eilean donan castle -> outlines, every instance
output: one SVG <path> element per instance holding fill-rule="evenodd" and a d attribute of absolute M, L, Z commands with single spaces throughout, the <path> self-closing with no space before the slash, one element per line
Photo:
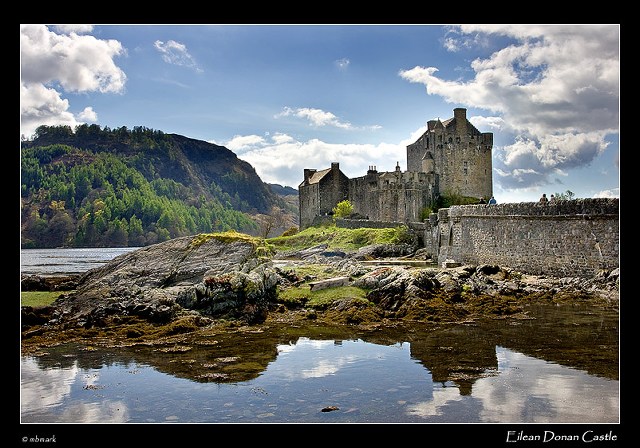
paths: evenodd
<path fill-rule="evenodd" d="M 374 221 L 400 222 L 404 223 L 420 221 L 424 209 L 432 207 L 441 195 L 454 193 L 464 196 L 488 199 L 493 194 L 492 181 L 492 155 L 493 133 L 482 133 L 469 122 L 464 108 L 455 108 L 453 117 L 444 121 L 428 120 L 426 132 L 415 142 L 407 146 L 407 170 L 402 172 L 398 162 L 393 172 L 378 172 L 375 166 L 370 166 L 365 176 L 350 179 L 340 171 L 339 163 L 332 163 L 330 168 L 322 170 L 304 169 L 304 181 L 299 186 L 300 230 L 308 227 L 332 213 L 333 208 L 342 200 L 350 200 L 355 214 Z"/>

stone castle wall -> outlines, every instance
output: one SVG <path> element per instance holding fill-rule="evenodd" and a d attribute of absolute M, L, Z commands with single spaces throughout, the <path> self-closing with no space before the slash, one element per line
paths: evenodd
<path fill-rule="evenodd" d="M 532 202 L 489 205 L 453 206 L 447 209 L 441 209 L 423 222 L 413 222 L 406 225 L 420 237 L 420 242 L 440 265 L 448 259 L 464 264 L 493 264 L 514 269 L 528 274 L 562 276 L 591 276 L 602 270 L 612 270 L 619 267 L 619 199 L 579 199 L 568 201 L 561 201 L 544 205 Z M 373 222 L 365 220 L 340 220 L 337 225 L 350 228 L 365 227 L 394 227 L 402 223 L 382 222 Z"/>
<path fill-rule="evenodd" d="M 311 225 L 316 217 L 320 216 L 320 193 L 319 184 L 312 184 L 299 189 L 299 220 L 301 228 L 305 228 Z"/>
<path fill-rule="evenodd" d="M 320 181 L 320 188 L 319 193 L 321 208 L 320 206 L 319 215 L 323 216 L 332 213 L 334 207 L 340 202 L 348 198 L 349 182 L 349 178 L 341 172 L 337 163 L 332 163 L 332 171 Z"/>
<path fill-rule="evenodd" d="M 387 172 L 381 173 L 370 171 L 366 176 L 349 179 L 349 192 L 348 197 L 354 208 L 354 213 L 367 217 L 372 221 L 382 221 L 409 222 L 419 220 L 425 208 L 431 206 L 434 200 L 433 186 L 434 176 L 425 173 L 415 172 Z"/>
<path fill-rule="evenodd" d="M 430 216 L 424 238 L 425 245 L 437 258 L 439 264 L 449 259 L 465 264 L 497 264 L 532 274 L 544 274 L 558 276 L 590 276 L 602 269 L 610 270 L 619 267 L 619 199 L 579 199 L 570 201 L 560 201 L 545 205 L 537 203 L 514 203 L 510 204 L 457 206 L 439 210 L 437 216 Z"/>

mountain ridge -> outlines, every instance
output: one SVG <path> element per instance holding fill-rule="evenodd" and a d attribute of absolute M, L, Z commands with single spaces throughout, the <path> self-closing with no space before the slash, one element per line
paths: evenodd
<path fill-rule="evenodd" d="M 97 125 L 80 125 L 73 130 L 68 126 L 40 126 L 32 139 L 21 142 L 21 226 L 23 247 L 67 247 L 121 245 L 144 245 L 195 233 L 233 229 L 251 234 L 259 234 L 260 226 L 253 216 L 270 214 L 275 209 L 286 209 L 293 215 L 290 201 L 286 201 L 259 177 L 254 167 L 226 147 L 176 134 L 169 134 L 143 127 L 102 128 Z M 291 191 L 283 187 L 277 191 Z"/>

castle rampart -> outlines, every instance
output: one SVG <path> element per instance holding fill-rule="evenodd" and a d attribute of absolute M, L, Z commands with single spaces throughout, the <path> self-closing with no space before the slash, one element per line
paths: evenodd
<path fill-rule="evenodd" d="M 532 275 L 574 276 L 583 277 L 592 276 L 601 270 L 612 270 L 619 267 L 619 199 L 598 198 L 561 201 L 544 205 L 534 202 L 482 205 L 453 206 L 433 214 L 423 222 L 411 222 L 406 224 L 419 238 L 420 243 L 440 266 L 447 260 L 472 265 L 491 264 L 507 267 Z M 402 224 L 397 222 L 340 219 L 335 222 L 339 227 L 352 228 L 364 227 L 375 228 L 395 227 Z"/>
<path fill-rule="evenodd" d="M 446 259 L 466 264 L 496 264 L 532 274 L 544 274 L 558 276 L 586 276 L 593 275 L 602 269 L 611 270 L 619 267 L 619 199 L 603 199 L 560 201 L 545 205 L 537 203 L 516 203 L 510 204 L 454 206 L 431 215 L 424 236 L 424 244 L 441 265 Z"/>

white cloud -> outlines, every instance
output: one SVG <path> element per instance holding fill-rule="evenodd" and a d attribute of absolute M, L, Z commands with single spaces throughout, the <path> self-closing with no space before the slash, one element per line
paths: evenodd
<path fill-rule="evenodd" d="M 290 116 L 293 116 L 307 119 L 311 125 L 320 127 L 325 126 L 332 126 L 345 129 L 351 129 L 352 127 L 351 123 L 347 122 L 341 122 L 333 113 L 314 108 L 301 108 L 293 109 L 289 107 L 285 107 L 282 112 L 276 115 L 275 118 Z"/>
<path fill-rule="evenodd" d="M 21 76 L 21 133 L 30 137 L 38 125 L 65 125 L 74 126 L 84 121 L 94 121 L 97 116 L 91 107 L 87 107 L 76 117 L 69 110 L 69 101 L 62 98 L 60 91 L 73 92 L 84 92 L 123 93 L 127 75 L 114 63 L 114 58 L 126 54 L 125 50 L 117 40 L 101 40 L 89 35 L 80 35 L 75 32 L 86 32 L 92 29 L 88 26 L 61 26 L 55 27 L 71 34 L 56 34 L 43 25 L 22 25 L 20 36 Z"/>
<path fill-rule="evenodd" d="M 277 144 L 282 144 L 294 142 L 294 138 L 286 134 L 280 133 L 275 133 L 272 138 L 273 142 Z"/>
<path fill-rule="evenodd" d="M 53 29 L 62 34 L 69 34 L 73 33 L 80 34 L 89 33 L 94 29 L 93 25 L 71 24 L 64 25 L 56 25 L 52 26 Z"/>
<path fill-rule="evenodd" d="M 480 421 L 489 422 L 506 422 L 515 416 L 520 416 L 523 423 L 533 422 L 538 423 L 569 423 L 586 421 L 597 422 L 614 422 L 619 414 L 619 394 L 617 382 L 604 380 L 596 376 L 587 375 L 560 365 L 531 357 L 500 347 L 496 347 L 496 354 L 498 361 L 499 377 L 479 378 L 473 385 L 473 397 L 480 405 Z M 547 412 L 542 408 L 532 411 L 531 402 L 533 398 L 547 404 Z M 595 404 L 592 392 L 596 388 L 602 391 L 602 399 Z"/>
<path fill-rule="evenodd" d="M 100 377 L 96 375 L 89 377 L 79 375 L 83 370 L 79 369 L 76 361 L 69 367 L 49 369 L 42 369 L 34 359 L 28 358 L 21 360 L 20 402 L 21 413 L 29 420 L 36 418 L 40 422 L 81 423 L 122 423 L 130 420 L 130 413 L 127 405 L 124 401 L 104 399 L 93 402 L 75 402 L 73 406 L 66 407 L 59 414 L 55 409 L 61 407 L 65 400 L 72 400 L 72 389 L 81 381 L 85 386 L 99 384 Z"/>
<path fill-rule="evenodd" d="M 600 191 L 593 196 L 595 198 L 619 198 L 620 196 L 620 190 L 619 188 L 615 188 L 613 189 Z"/>
<path fill-rule="evenodd" d="M 328 143 L 317 139 L 313 139 L 306 141 L 299 141 L 287 134 L 277 133 L 267 138 L 255 135 L 237 136 L 227 142 L 221 144 L 235 152 L 242 159 L 250 163 L 256 170 L 261 179 L 265 182 L 297 187 L 302 180 L 302 173 L 305 168 L 320 169 L 330 168 L 332 162 L 340 162 L 340 168 L 348 177 L 356 177 L 365 175 L 364 167 L 375 164 L 379 171 L 394 171 L 396 162 L 400 163 L 402 168 L 406 170 L 406 145 L 414 140 L 403 141 L 397 144 L 381 143 L 376 145 L 347 143 L 343 144 Z"/>
<path fill-rule="evenodd" d="M 88 122 L 96 122 L 98 121 L 97 117 L 97 113 L 91 108 L 93 107 L 87 107 L 77 115 L 77 118 L 83 121 Z"/>
<path fill-rule="evenodd" d="M 60 35 L 50 31 L 44 25 L 22 25 L 21 30 L 20 42 L 21 46 L 21 79 L 27 85 L 38 84 L 58 83 L 65 90 L 69 92 L 84 92 L 93 91 L 118 93 L 123 91 L 127 75 L 114 63 L 114 57 L 124 54 L 124 49 L 118 40 L 99 40 L 92 36 L 75 34 L 67 35 Z"/>
<path fill-rule="evenodd" d="M 497 166 L 503 187 L 541 185 L 549 182 L 556 170 L 587 166 L 607 147 L 606 137 L 617 133 L 619 128 L 619 85 L 620 81 L 619 26 L 563 25 L 466 25 L 451 29 L 443 44 L 450 51 L 481 44 L 493 34 L 510 38 L 513 43 L 493 53 L 489 57 L 476 59 L 470 64 L 475 76 L 468 80 L 446 80 L 438 76 L 438 68 L 417 66 L 399 73 L 402 78 L 410 82 L 424 84 L 428 95 L 439 95 L 449 103 L 488 110 L 494 115 L 487 117 L 474 117 L 474 123 L 499 130 L 512 140 L 497 150 Z"/>
<path fill-rule="evenodd" d="M 74 115 L 68 111 L 69 105 L 68 100 L 62 99 L 57 91 L 51 88 L 46 88 L 44 85 L 37 83 L 29 87 L 21 82 L 20 99 L 21 127 L 21 133 L 27 137 L 31 136 L 39 125 L 68 125 L 74 127 L 79 124 Z"/>
<path fill-rule="evenodd" d="M 468 118 L 471 123 L 477 128 L 485 132 L 497 131 L 507 129 L 509 128 L 507 124 L 502 117 L 488 116 L 490 117 L 478 116 L 474 116 Z"/>
<path fill-rule="evenodd" d="M 171 40 L 165 42 L 158 40 L 154 41 L 154 46 L 162 55 L 162 59 L 166 62 L 170 64 L 192 68 L 198 72 L 203 72 L 203 70 L 199 68 L 194 58 L 190 54 L 184 44 Z"/>
<path fill-rule="evenodd" d="M 260 136 L 256 135 L 241 136 L 237 135 L 223 145 L 237 154 L 241 154 L 248 151 L 261 147 L 265 142 L 264 138 Z"/>
<path fill-rule="evenodd" d="M 22 413 L 27 414 L 48 408 L 61 405 L 71 392 L 71 388 L 80 372 L 76 362 L 72 363 L 72 367 L 42 370 L 38 365 L 36 360 L 32 358 L 21 358 L 20 404 Z"/>
<path fill-rule="evenodd" d="M 299 108 L 293 109 L 289 107 L 284 107 L 282 111 L 274 116 L 275 119 L 283 117 L 292 116 L 305 119 L 309 121 L 310 125 L 319 127 L 330 126 L 348 130 L 363 129 L 376 130 L 382 127 L 379 125 L 374 125 L 362 127 L 353 126 L 350 122 L 341 121 L 335 114 L 315 108 Z"/>
<path fill-rule="evenodd" d="M 541 136 L 535 139 L 518 135 L 513 143 L 505 146 L 494 149 L 495 158 L 500 162 L 495 168 L 498 178 L 503 189 L 518 188 L 533 186 L 542 186 L 550 183 L 552 175 L 563 175 L 565 170 L 585 166 L 610 144 L 604 140 L 605 132 L 591 132 L 579 134 L 561 134 Z"/>
<path fill-rule="evenodd" d="M 450 52 L 456 52 L 472 48 L 488 46 L 489 41 L 486 36 L 479 33 L 473 33 L 473 30 L 469 30 L 469 34 L 460 33 L 459 27 L 449 27 L 446 35 L 443 41 L 443 47 Z"/>

